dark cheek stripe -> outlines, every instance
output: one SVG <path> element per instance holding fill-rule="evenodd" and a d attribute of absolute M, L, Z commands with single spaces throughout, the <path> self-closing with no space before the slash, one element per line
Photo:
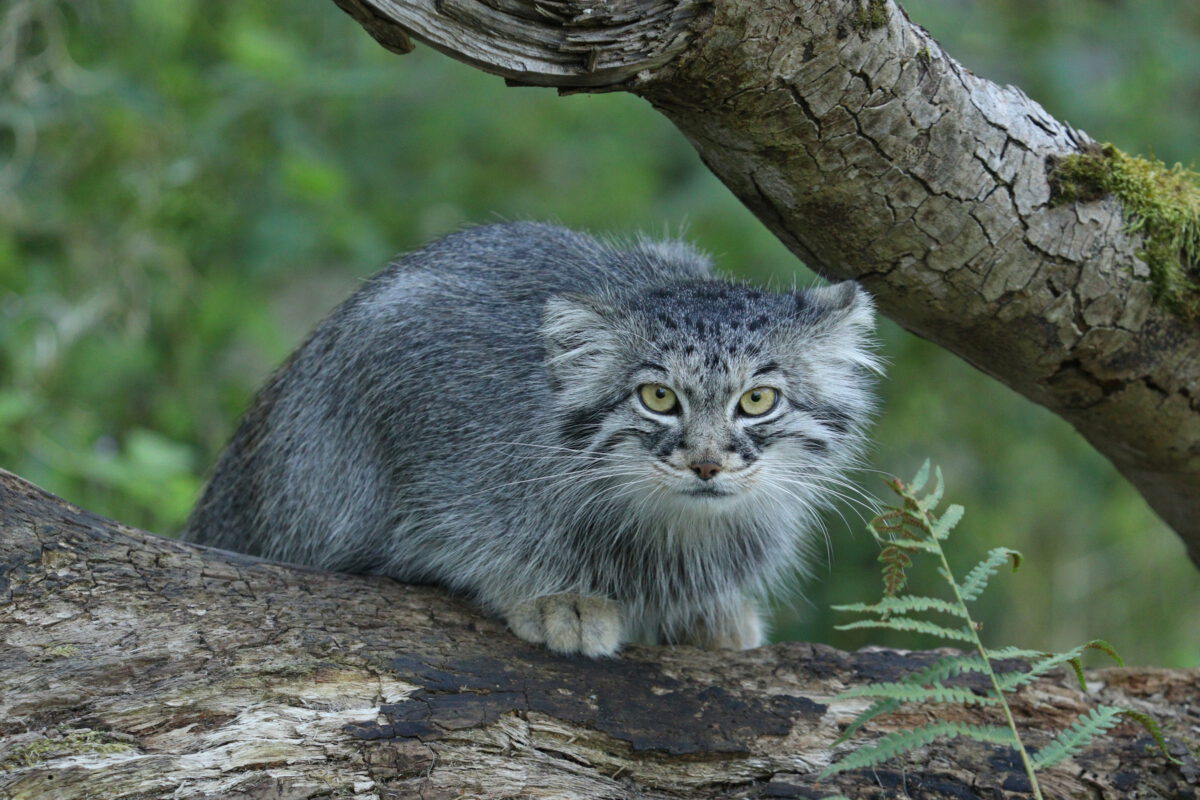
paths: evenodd
<path fill-rule="evenodd" d="M 747 465 L 757 460 L 764 444 L 769 438 L 764 434 L 751 428 L 744 431 L 744 436 L 735 436 L 729 447 L 736 452 Z"/>
<path fill-rule="evenodd" d="M 816 407 L 811 412 L 816 419 L 831 430 L 842 435 L 847 433 L 851 425 L 852 419 L 849 414 L 834 407 L 825 405 Z"/>
<path fill-rule="evenodd" d="M 608 452 L 619 440 L 632 438 L 637 440 L 646 451 L 656 453 L 663 445 L 664 437 L 669 438 L 670 431 L 667 427 L 656 431 L 648 431 L 633 427 L 625 427 L 612 432 L 596 443 L 595 450 L 602 452 Z M 665 452 L 669 453 L 674 446 L 669 446 Z"/>
<path fill-rule="evenodd" d="M 792 406 L 798 410 L 808 414 L 824 426 L 839 435 L 847 434 L 853 423 L 853 417 L 846 412 L 832 405 L 814 405 L 789 399 Z"/>
<path fill-rule="evenodd" d="M 825 453 L 829 451 L 829 443 L 822 439 L 816 439 L 807 437 L 803 437 L 802 446 L 808 451 L 816 453 Z"/>
<path fill-rule="evenodd" d="M 684 446 L 682 436 L 678 430 L 664 429 L 654 440 L 653 452 L 659 459 L 664 459 L 670 455 L 676 448 Z"/>
<path fill-rule="evenodd" d="M 774 437 L 768 432 L 760 428 L 752 427 L 748 427 L 744 430 L 745 438 L 754 444 L 754 446 L 760 449 Z"/>
<path fill-rule="evenodd" d="M 559 425 L 559 433 L 564 442 L 571 446 L 578 448 L 586 447 L 599 430 L 605 416 L 618 407 L 625 400 L 623 398 L 614 402 L 573 410 L 562 416 Z"/>

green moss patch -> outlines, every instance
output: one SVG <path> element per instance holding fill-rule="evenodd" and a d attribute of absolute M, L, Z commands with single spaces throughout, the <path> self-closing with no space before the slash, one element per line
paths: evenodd
<path fill-rule="evenodd" d="M 1144 234 L 1146 248 L 1139 255 L 1149 266 L 1158 298 L 1192 317 L 1200 317 L 1200 174 L 1179 164 L 1169 167 L 1160 161 L 1128 155 L 1109 143 L 1055 160 L 1050 169 L 1051 201 L 1055 205 L 1078 202 L 1088 202 L 1112 195 L 1123 201 L 1128 231 Z"/>
<path fill-rule="evenodd" d="M 877 29 L 886 25 L 889 17 L 886 0 L 866 0 L 859 8 L 854 21 L 854 27 L 861 32 Z"/>
<path fill-rule="evenodd" d="M 102 732 L 90 730 L 68 732 L 61 736 L 41 739 L 16 747 L 7 753 L 0 763 L 0 773 L 34 765 L 53 758 L 91 753 L 113 753 L 130 751 L 134 748 L 127 743 L 116 740 Z"/>

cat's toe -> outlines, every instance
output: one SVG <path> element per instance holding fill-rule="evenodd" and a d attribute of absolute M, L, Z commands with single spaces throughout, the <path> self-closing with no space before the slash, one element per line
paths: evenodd
<path fill-rule="evenodd" d="M 506 615 L 510 628 L 519 636 L 528 641 L 544 644 L 553 651 L 566 654 L 580 653 L 590 657 L 613 656 L 622 644 L 622 627 L 619 605 L 607 599 L 569 594 L 557 594 L 520 604 Z"/>
<path fill-rule="evenodd" d="M 556 652 L 567 653 L 578 652 L 591 657 L 609 656 L 615 654 L 621 643 L 621 622 L 618 605 L 604 598 L 590 597 L 565 594 L 543 598 L 546 639 L 547 646 Z"/>
<path fill-rule="evenodd" d="M 508 609 L 504 616 L 507 623 L 515 635 L 524 640 L 536 644 L 546 644 L 545 630 L 542 619 L 542 610 L 536 600 L 516 604 Z"/>
<path fill-rule="evenodd" d="M 744 600 L 732 606 L 713 613 L 698 621 L 693 628 L 685 633 L 680 639 L 681 643 L 694 645 L 706 649 L 742 650 L 755 648 L 765 644 L 767 640 L 766 629 L 760 611 L 751 603 Z"/>

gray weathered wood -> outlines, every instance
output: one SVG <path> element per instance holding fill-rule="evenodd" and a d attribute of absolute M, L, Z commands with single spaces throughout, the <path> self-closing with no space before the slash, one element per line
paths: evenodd
<path fill-rule="evenodd" d="M 831 759 L 833 740 L 862 703 L 832 700 L 843 687 L 897 677 L 934 656 L 880 651 L 846 654 L 822 645 L 793 643 L 738 653 L 635 646 L 613 661 L 560 657 L 520 641 L 465 603 L 434 589 L 279 565 L 164 539 L 90 515 L 0 469 L 0 799 L 27 800 L 358 797 L 363 798 L 678 798 L 823 797 L 841 791 L 854 798 L 895 798 L 902 788 L 925 799 L 1022 798 L 1023 772 L 1006 750 L 956 741 L 937 743 L 911 758 L 842 776 L 818 787 L 813 774 Z M 1022 689 L 1014 708 L 1035 746 L 1097 700 L 1158 715 L 1181 756 L 1200 725 L 1200 671 L 1112 669 L 1091 673 L 1095 696 L 1084 696 L 1065 675 Z M 1140 728 L 1123 724 L 1113 735 L 1045 776 L 1047 798 L 1181 798 L 1196 790 L 1200 762 L 1174 767 L 1152 750 Z M 929 721 L 927 711 L 880 717 L 865 737 Z M 985 711 L 941 708 L 937 717 L 996 722 Z"/>
<path fill-rule="evenodd" d="M 491 0 L 334 0 L 386 48 L 402 54 L 411 50 L 409 36 L 474 66 L 519 82 L 543 86 L 600 87 L 631 79 L 640 72 L 664 64 L 684 47 L 689 24 L 703 3 L 696 0 Z"/>
<path fill-rule="evenodd" d="M 1200 562 L 1200 325 L 1154 303 L 1139 236 L 1128 234 L 1120 203 L 1113 199 L 1052 207 L 1046 172 L 1050 158 L 1078 152 L 1092 140 L 1057 120 L 1015 87 L 994 85 L 959 65 L 891 0 L 748 0 L 628 2 L 418 2 L 406 0 L 336 0 L 359 18 L 370 12 L 376 38 L 406 30 L 451 55 L 521 83 L 636 92 L 678 125 L 716 175 L 797 255 L 828 278 L 858 278 L 874 293 L 886 314 L 1065 418 L 1116 465 L 1187 544 L 1193 559 Z M 597 31 L 578 27 L 588 11 L 619 7 L 620 22 Z M 565 54 L 578 53 L 582 34 L 595 69 Z"/>

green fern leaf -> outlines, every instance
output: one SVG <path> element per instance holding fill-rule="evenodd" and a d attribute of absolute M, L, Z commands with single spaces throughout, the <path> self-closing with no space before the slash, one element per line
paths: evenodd
<path fill-rule="evenodd" d="M 1116 662 L 1118 666 L 1125 666 L 1123 659 L 1113 646 L 1104 640 L 1098 639 L 1094 639 L 1084 644 L 1081 649 L 1091 649 L 1098 650 L 1107 654 Z"/>
<path fill-rule="evenodd" d="M 981 726 L 955 722 L 937 721 L 912 730 L 898 731 L 884 736 L 869 747 L 862 747 L 821 771 L 820 780 L 842 771 L 872 766 L 881 763 L 905 752 L 927 745 L 938 738 L 964 736 L 987 743 L 1011 745 L 1015 742 L 1012 732 L 1006 728 L 995 726 Z"/>
<path fill-rule="evenodd" d="M 1095 639 L 1077 648 L 1075 656 L 1067 661 L 1074 671 L 1078 683 L 1082 691 L 1087 691 L 1086 679 L 1080 657 L 1084 649 L 1094 649 L 1099 650 L 1107 654 L 1115 660 L 1119 666 L 1125 666 L 1122 658 L 1112 645 L 1103 640 Z"/>
<path fill-rule="evenodd" d="M 898 682 L 888 682 L 866 685 L 853 688 L 839 694 L 837 699 L 860 697 L 868 697 L 895 700 L 904 703 L 954 703 L 962 705 L 999 705 L 1000 701 L 996 697 L 978 695 L 968 689 L 957 687 L 948 687 L 936 682 L 933 686 L 919 686 Z"/>
<path fill-rule="evenodd" d="M 1082 646 L 1063 653 L 1042 653 L 1037 656 L 1037 660 L 1030 663 L 1028 671 L 1006 673 L 1002 676 L 998 676 L 998 681 L 1002 690 L 1008 691 L 1033 682 L 1042 675 L 1049 671 L 1065 664 L 1073 666 L 1080 681 L 1081 689 L 1086 690 L 1086 685 L 1083 681 L 1082 666 L 1079 661 L 1079 657 L 1083 650 Z"/>
<path fill-rule="evenodd" d="M 946 639 L 971 643 L 975 643 L 975 638 L 972 633 L 964 629 L 952 629 L 923 620 L 906 617 L 892 617 L 885 620 L 862 620 L 834 627 L 838 630 L 848 630 L 870 628 L 924 633 Z"/>
<path fill-rule="evenodd" d="M 1121 710 L 1121 715 L 1140 723 L 1154 739 L 1159 749 L 1167 759 L 1176 764 L 1184 763 L 1172 755 L 1169 751 L 1161 728 L 1156 720 L 1147 714 L 1129 709 Z"/>
<path fill-rule="evenodd" d="M 948 538 L 950 533 L 962 518 L 965 512 L 964 506 L 952 503 L 931 527 L 931 532 L 936 539 L 940 540 L 944 540 Z"/>
<path fill-rule="evenodd" d="M 1111 656 L 1120 666 L 1124 666 L 1123 659 L 1111 644 L 1103 640 L 1095 639 L 1062 654 L 1048 653 L 1042 654 L 1040 660 L 1031 664 L 1029 679 L 1013 685 L 1023 685 L 1030 682 L 1038 676 L 1061 664 L 1065 664 L 1071 667 L 1082 691 L 1087 691 L 1086 679 L 1081 659 L 1081 655 L 1085 649 L 1094 649 L 1099 650 Z"/>
<path fill-rule="evenodd" d="M 960 606 L 940 598 L 907 595 L 898 597 L 884 597 L 878 603 L 872 604 L 859 603 L 844 605 L 833 605 L 832 609 L 840 611 L 878 614 L 885 617 L 892 614 L 900 614 L 912 612 L 933 611 L 950 614 L 965 619 L 967 615 Z"/>
<path fill-rule="evenodd" d="M 900 683 L 916 685 L 927 685 L 939 682 L 963 671 L 984 671 L 978 664 L 979 660 L 977 656 L 952 655 L 943 657 L 931 664 L 902 678 Z M 855 718 L 834 743 L 839 745 L 853 736 L 859 729 L 873 718 L 893 711 L 902 705 L 898 700 L 882 699 L 872 704 Z"/>
<path fill-rule="evenodd" d="M 935 476 L 935 482 L 930 492 L 924 497 L 919 500 L 919 504 L 925 511 L 929 512 L 936 508 L 943 496 L 944 490 L 944 481 L 940 466 L 934 468 Z M 914 489 L 913 494 L 917 493 Z"/>
<path fill-rule="evenodd" d="M 933 542 L 925 539 L 918 539 L 906 538 L 894 540 L 892 544 L 898 548 L 911 552 L 921 551 L 937 555 L 939 552 L 939 546 Z"/>
<path fill-rule="evenodd" d="M 886 699 L 873 703 L 846 726 L 847 727 L 834 743 L 836 745 L 843 743 L 853 736 L 860 728 L 872 719 L 883 714 L 890 713 L 902 705 L 899 701 Z"/>
<path fill-rule="evenodd" d="M 902 682 L 910 682 L 922 685 L 927 685 L 947 679 L 963 672 L 981 672 L 985 671 L 980 658 L 976 654 L 947 656 L 943 657 L 929 666 L 905 677 Z"/>
<path fill-rule="evenodd" d="M 926 459 L 911 482 L 904 488 L 905 492 L 914 495 L 922 490 L 927 483 L 930 476 L 931 464 L 930 460 Z"/>
<path fill-rule="evenodd" d="M 1094 738 L 1115 726 L 1122 715 L 1122 709 L 1109 706 L 1098 706 L 1087 714 L 1081 717 L 1061 733 L 1048 745 L 1040 750 L 1032 759 L 1034 770 L 1051 766 L 1077 753 Z"/>
<path fill-rule="evenodd" d="M 1087 691 L 1086 677 L 1083 668 L 1082 661 L 1078 658 L 1068 660 L 1068 665 L 1072 668 L 1073 672 L 1081 691 Z"/>
<path fill-rule="evenodd" d="M 1014 671 L 997 674 L 997 681 L 1002 690 L 1010 691 L 1033 682 L 1040 676 L 1061 665 L 1068 665 L 1073 669 L 1081 689 L 1086 691 L 1086 684 L 1080 659 L 1082 652 L 1091 647 L 1109 652 L 1119 658 L 1111 646 L 1101 640 L 1095 640 L 1061 653 L 1048 653 L 1013 647 L 987 651 L 988 659 L 995 660 L 1018 658 L 1027 659 L 1031 662 L 1027 671 Z"/>
<path fill-rule="evenodd" d="M 986 653 L 989 660 L 1005 660 L 1017 658 L 1026 659 L 1035 659 L 1044 657 L 1048 655 L 1045 651 L 1031 650 L 1013 646 L 1009 646 L 998 649 L 987 649 Z"/>
<path fill-rule="evenodd" d="M 1019 568 L 1022 556 L 1018 551 L 1002 547 L 993 549 L 988 553 L 987 557 L 970 570 L 960 587 L 960 594 L 964 602 L 974 601 L 986 587 L 991 576 L 996 573 L 1002 564 L 1011 561 L 1014 571 Z"/>

